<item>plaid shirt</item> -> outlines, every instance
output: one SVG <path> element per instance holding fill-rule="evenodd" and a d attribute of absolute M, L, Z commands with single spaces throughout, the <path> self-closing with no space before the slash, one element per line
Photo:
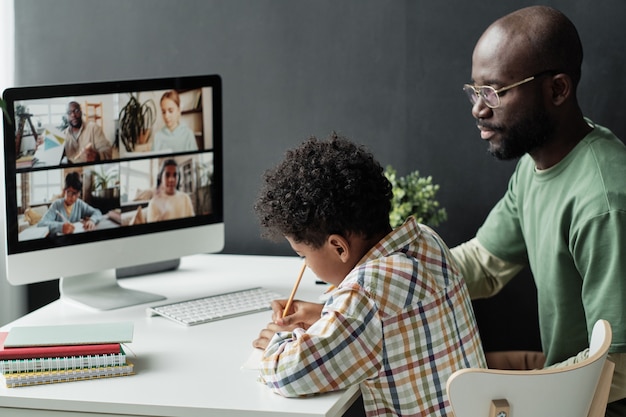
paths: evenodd
<path fill-rule="evenodd" d="M 273 337 L 264 354 L 261 373 L 266 385 L 287 398 L 343 389 L 359 383 L 368 416 L 441 416 L 452 415 L 445 389 L 446 380 L 455 370 L 470 367 L 486 367 L 484 356 L 467 288 L 452 260 L 449 249 L 433 231 L 409 218 L 404 225 L 392 232 L 371 249 L 348 275 L 326 303 L 320 319 L 307 330 L 297 329 L 292 332 L 280 332 Z"/>

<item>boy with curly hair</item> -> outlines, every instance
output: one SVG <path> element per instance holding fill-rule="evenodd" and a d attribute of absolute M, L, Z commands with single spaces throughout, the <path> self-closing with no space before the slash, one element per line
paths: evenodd
<path fill-rule="evenodd" d="M 359 383 L 367 416 L 452 415 L 445 391 L 446 379 L 458 368 L 485 367 L 485 361 L 467 289 L 446 245 L 434 231 L 410 218 L 394 231 L 389 224 L 391 186 L 380 165 L 370 152 L 346 139 L 334 135 L 324 142 L 312 137 L 297 148 L 288 151 L 283 162 L 265 174 L 263 186 L 255 208 L 266 237 L 287 240 L 296 253 L 305 259 L 307 265 L 319 278 L 336 287 L 323 307 L 297 300 L 282 320 L 284 299 L 273 302 L 274 319 L 252 344 L 265 350 L 261 366 L 261 376 L 268 387 L 284 396 L 293 397 L 340 390 Z"/>

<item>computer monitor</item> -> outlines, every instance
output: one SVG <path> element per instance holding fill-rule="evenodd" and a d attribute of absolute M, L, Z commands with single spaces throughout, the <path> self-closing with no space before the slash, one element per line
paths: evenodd
<path fill-rule="evenodd" d="M 4 274 L 12 285 L 21 285 L 60 278 L 60 297 L 103 310 L 139 304 L 164 299 L 159 295 L 132 291 L 118 285 L 115 269 L 132 268 L 139 265 L 162 264 L 191 254 L 219 252 L 224 246 L 222 120 L 221 78 L 216 75 L 165 78 L 9 88 L 2 94 L 8 108 L 10 122 L 4 121 L 4 158 L 0 158 L 3 188 L 0 197 L 6 210 L 0 241 L 4 262 Z"/>

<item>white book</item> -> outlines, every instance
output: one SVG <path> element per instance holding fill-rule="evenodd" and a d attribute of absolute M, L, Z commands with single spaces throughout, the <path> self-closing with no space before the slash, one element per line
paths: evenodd
<path fill-rule="evenodd" d="M 51 346 L 74 345 L 96 344 L 117 343 L 128 343 L 132 342 L 134 326 L 132 322 L 114 322 L 112 323 L 99 323 L 35 326 L 16 326 L 10 329 L 7 337 L 4 343 L 4 348 L 35 346 Z"/>

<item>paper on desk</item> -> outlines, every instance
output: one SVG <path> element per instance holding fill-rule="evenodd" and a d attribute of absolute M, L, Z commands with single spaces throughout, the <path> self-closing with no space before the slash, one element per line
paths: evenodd
<path fill-rule="evenodd" d="M 81 221 L 77 222 L 72 223 L 74 227 L 74 231 L 73 232 L 74 234 L 78 233 L 82 233 L 85 232 L 84 223 Z"/>
<path fill-rule="evenodd" d="M 253 350 L 244 364 L 242 364 L 241 369 L 256 370 L 260 370 L 260 364 L 264 351 L 261 349 L 253 348 Z"/>
<path fill-rule="evenodd" d="M 21 241 L 37 239 L 43 239 L 48 235 L 49 231 L 49 227 L 29 227 L 20 232 L 18 236 L 18 240 Z"/>

